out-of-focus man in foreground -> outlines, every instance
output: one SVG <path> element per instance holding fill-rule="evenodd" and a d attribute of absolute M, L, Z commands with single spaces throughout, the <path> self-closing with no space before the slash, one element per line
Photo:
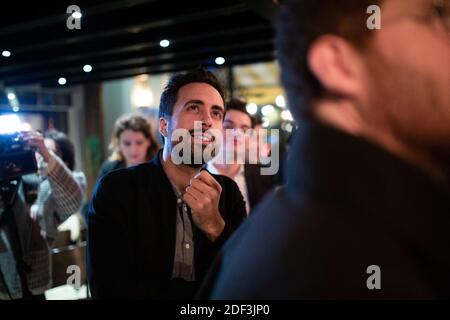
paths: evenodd
<path fill-rule="evenodd" d="M 287 92 L 290 108 L 300 125 L 287 166 L 287 186 L 269 197 L 228 242 L 217 259 L 200 296 L 216 299 L 249 299 L 450 298 L 450 194 L 448 184 L 450 157 L 450 72 L 449 1 L 415 0 L 332 0 L 287 0 L 282 2 L 277 31 L 277 49 L 282 72 L 282 81 Z M 377 4 L 381 10 L 381 29 L 369 30 L 367 8 Z"/>

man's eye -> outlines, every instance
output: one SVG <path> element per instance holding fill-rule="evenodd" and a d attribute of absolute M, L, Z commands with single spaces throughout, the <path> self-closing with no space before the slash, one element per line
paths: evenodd
<path fill-rule="evenodd" d="M 191 105 L 187 108 L 189 109 L 187 110 L 198 111 L 199 107 L 198 109 L 198 105 Z"/>
<path fill-rule="evenodd" d="M 212 112 L 213 116 L 214 117 L 220 119 L 222 119 L 223 115 L 222 112 L 218 111 L 214 111 Z"/>

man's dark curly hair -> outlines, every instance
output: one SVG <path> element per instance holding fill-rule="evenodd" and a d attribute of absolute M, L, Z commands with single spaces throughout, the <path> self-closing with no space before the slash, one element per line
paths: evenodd
<path fill-rule="evenodd" d="M 209 71 L 202 69 L 194 69 L 196 70 L 189 71 L 185 73 L 178 73 L 171 77 L 162 94 L 160 100 L 159 113 L 159 117 L 165 117 L 170 118 L 172 114 L 174 105 L 177 99 L 177 96 L 180 88 L 188 84 L 193 83 L 205 83 L 210 85 L 216 89 L 219 93 L 225 102 L 225 93 L 224 89 L 219 81 L 214 74 Z"/>

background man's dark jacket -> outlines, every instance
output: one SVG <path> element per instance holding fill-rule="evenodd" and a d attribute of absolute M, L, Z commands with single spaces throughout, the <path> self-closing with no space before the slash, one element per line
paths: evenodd
<path fill-rule="evenodd" d="M 251 209 L 255 208 L 260 201 L 275 187 L 276 183 L 275 176 L 271 175 L 261 175 L 261 170 L 262 166 L 253 164 L 246 164 L 244 167 L 244 174 L 248 192 L 249 204 Z"/>
<path fill-rule="evenodd" d="M 450 298 L 450 194 L 448 186 L 435 181 L 419 169 L 386 152 L 375 145 L 326 126 L 307 122 L 300 124 L 298 134 L 287 163 L 287 186 L 271 195 L 258 206 L 256 210 L 224 246 L 199 296 L 217 299 L 290 299 L 417 298 Z M 368 267 L 373 265 L 380 267 L 380 290 L 367 288 L 375 284 L 373 271 L 367 272 Z"/>
<path fill-rule="evenodd" d="M 114 171 L 100 179 L 96 187 L 89 210 L 88 270 L 93 298 L 174 298 L 166 295 L 171 282 L 175 250 L 176 210 L 177 199 L 170 183 L 161 165 L 158 155 L 151 162 L 126 169 Z M 212 175 L 222 186 L 219 209 L 226 223 L 225 229 L 219 238 L 213 243 L 198 229 L 193 224 L 195 252 L 194 257 L 197 280 L 202 280 L 214 257 L 223 243 L 239 225 L 245 216 L 245 207 L 243 198 L 235 182 L 223 176 Z"/>

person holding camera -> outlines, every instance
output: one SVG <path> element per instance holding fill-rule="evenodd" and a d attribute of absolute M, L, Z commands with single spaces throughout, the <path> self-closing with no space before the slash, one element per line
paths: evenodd
<path fill-rule="evenodd" d="M 22 134 L 21 138 L 26 146 L 36 151 L 45 165 L 40 171 L 41 175 L 33 174 L 24 175 L 7 181 L 0 181 L 0 300 L 31 299 L 45 299 L 44 293 L 51 285 L 51 262 L 49 244 L 53 240 L 47 236 L 53 229 L 81 207 L 83 199 L 83 190 L 80 184 L 62 159 L 46 146 L 44 138 L 40 133 L 31 131 Z M 36 198 L 41 198 L 38 208 L 32 215 L 32 207 L 36 202 Z"/>

